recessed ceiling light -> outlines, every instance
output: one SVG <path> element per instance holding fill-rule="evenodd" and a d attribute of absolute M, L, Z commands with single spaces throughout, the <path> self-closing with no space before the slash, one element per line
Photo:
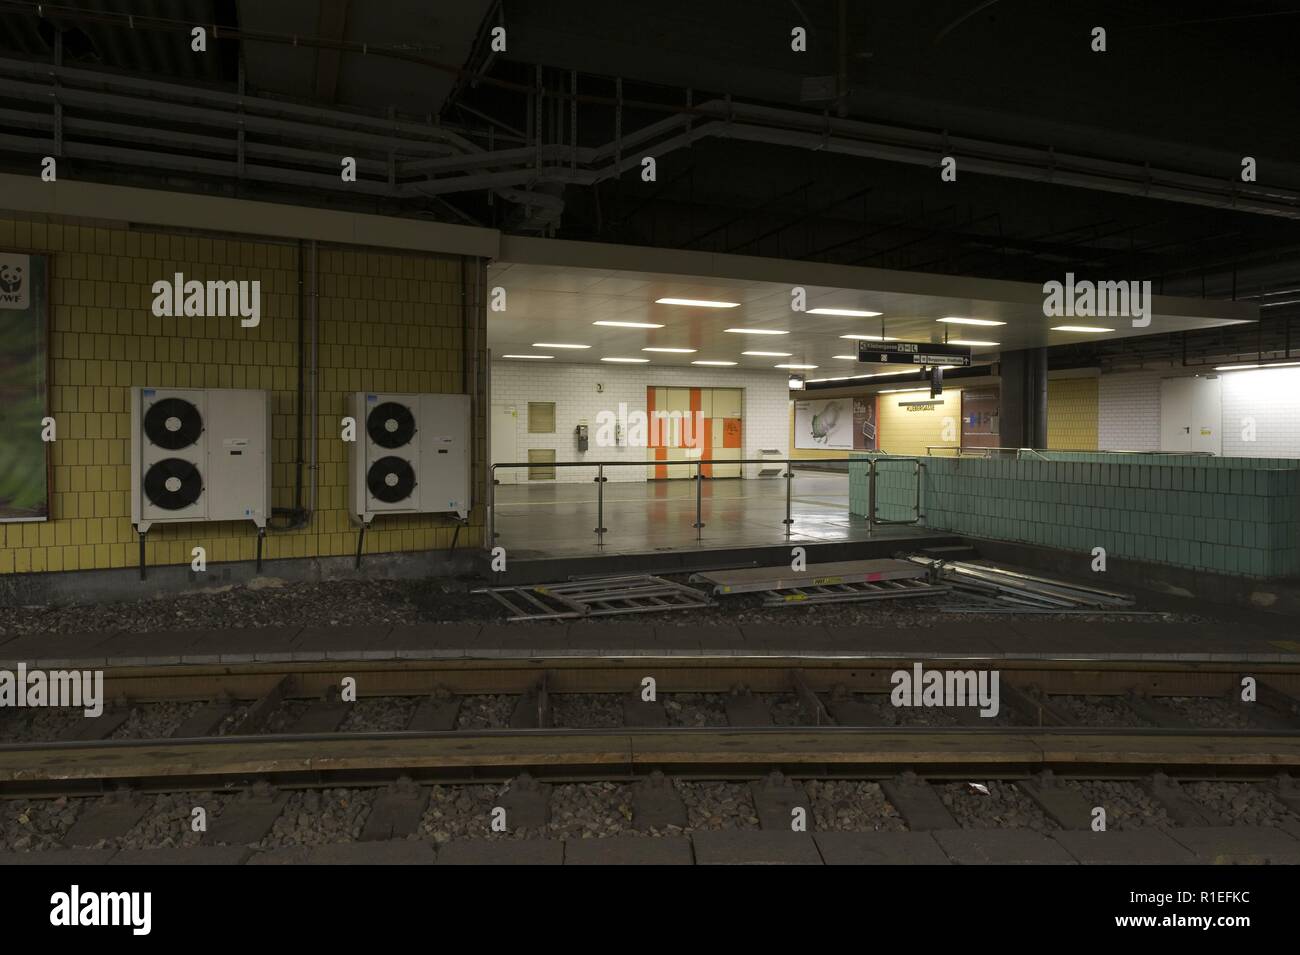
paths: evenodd
<path fill-rule="evenodd" d="M 785 335 L 790 332 L 782 330 L 760 329 L 736 328 L 728 328 L 723 331 L 729 333 L 740 334 L 763 335 Z"/>
<path fill-rule="evenodd" d="M 595 321 L 592 325 L 611 327 L 648 329 L 656 329 L 664 327 L 663 324 L 614 321 Z"/>
<path fill-rule="evenodd" d="M 692 307 L 719 308 L 729 308 L 738 307 L 740 303 L 721 301 L 700 300 L 679 298 L 672 298 L 667 297 L 654 300 L 656 304 L 687 306 Z"/>
<path fill-rule="evenodd" d="M 544 343 L 533 343 L 532 347 L 540 347 L 558 349 L 589 349 L 591 346 L 583 344 Z"/>
<path fill-rule="evenodd" d="M 762 357 L 791 357 L 791 353 L 764 351 L 745 351 L 741 353 L 745 356 Z"/>
<path fill-rule="evenodd" d="M 735 361 L 715 360 L 696 360 L 691 362 L 694 365 L 719 366 L 733 366 L 737 364 Z"/>
<path fill-rule="evenodd" d="M 815 308 L 808 310 L 808 314 L 831 315 L 835 316 L 856 317 L 879 317 L 882 313 L 875 311 L 834 308 Z"/>
<path fill-rule="evenodd" d="M 899 339 L 892 337 L 875 335 L 853 334 L 839 336 L 843 339 L 866 341 L 898 341 Z"/>
<path fill-rule="evenodd" d="M 971 347 L 997 346 L 1001 343 L 994 341 L 988 341 L 965 339 L 950 339 L 946 344 Z"/>
<path fill-rule="evenodd" d="M 1293 367 L 1300 366 L 1300 362 L 1282 362 L 1243 364 L 1216 366 L 1214 371 L 1262 369 L 1278 367 Z"/>
<path fill-rule="evenodd" d="M 638 358 L 616 357 L 603 357 L 600 361 L 614 363 L 648 363 L 650 359 Z"/>
<path fill-rule="evenodd" d="M 641 351 L 668 353 L 678 353 L 682 354 L 691 353 L 695 353 L 698 349 L 688 348 L 662 347 L 645 347 Z"/>
<path fill-rule="evenodd" d="M 855 355 L 835 355 L 831 358 L 842 360 L 851 360 L 856 361 L 859 357 Z"/>
<path fill-rule="evenodd" d="M 801 369 L 808 370 L 815 369 L 820 366 L 812 364 L 788 364 L 778 364 L 774 366 L 775 368 L 788 369 Z"/>
<path fill-rule="evenodd" d="M 536 354 L 507 354 L 502 356 L 504 359 L 551 359 L 555 356 Z"/>
<path fill-rule="evenodd" d="M 958 317 L 945 317 L 937 320 L 939 322 L 964 325 L 987 326 L 999 326 L 1007 324 L 1001 321 Z"/>
<path fill-rule="evenodd" d="M 895 389 L 884 389 L 879 392 L 880 394 L 891 393 L 912 393 L 928 391 L 928 388 L 899 388 Z"/>
<path fill-rule="evenodd" d="M 1077 325 L 1064 325 L 1062 326 L 1054 326 L 1051 330 L 1067 332 L 1094 333 L 1101 333 L 1114 331 L 1113 328 Z"/>

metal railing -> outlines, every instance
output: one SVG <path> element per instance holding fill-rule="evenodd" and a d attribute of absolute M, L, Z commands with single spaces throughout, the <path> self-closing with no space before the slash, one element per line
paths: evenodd
<path fill-rule="evenodd" d="M 494 547 L 498 534 L 496 528 L 496 474 L 498 469 L 521 469 L 596 468 L 597 474 L 593 480 L 597 488 L 597 521 L 593 531 L 597 536 L 597 546 L 603 546 L 603 537 L 609 530 L 605 525 L 604 486 L 608 479 L 605 475 L 605 467 L 652 467 L 665 464 L 670 467 L 694 467 L 695 499 L 695 519 L 692 526 L 696 529 L 696 542 L 703 540 L 703 465 L 770 465 L 778 463 L 784 465 L 785 497 L 785 537 L 789 538 L 794 520 L 792 515 L 793 468 L 804 463 L 839 463 L 859 465 L 866 469 L 868 480 L 868 533 L 877 525 L 896 525 L 917 524 L 921 519 L 921 475 L 926 463 L 919 457 L 896 456 L 863 452 L 863 456 L 850 458 L 778 459 L 774 458 L 679 461 L 668 462 L 650 461 L 545 462 L 501 462 L 490 465 L 488 485 L 488 548 Z M 912 518 L 905 520 L 882 519 L 877 516 L 877 488 L 878 464 L 883 461 L 912 461 L 915 486 Z"/>
<path fill-rule="evenodd" d="M 1047 456 L 1053 453 L 1069 453 L 1131 455 L 1159 455 L 1175 457 L 1216 457 L 1211 451 L 1189 451 L 1185 452 L 1089 449 L 1066 449 L 1056 448 L 1044 449 L 1004 447 L 989 447 L 940 445 L 942 446 L 926 446 L 927 456 L 936 456 L 935 451 L 944 451 L 955 452 L 956 456 L 990 457 L 992 453 L 1014 453 L 1018 459 L 1027 455 L 1033 455 L 1042 460 L 1055 460 Z"/>

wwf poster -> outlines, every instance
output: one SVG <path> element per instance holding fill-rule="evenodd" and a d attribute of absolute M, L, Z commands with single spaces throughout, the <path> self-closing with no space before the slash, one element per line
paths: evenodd
<path fill-rule="evenodd" d="M 854 397 L 853 405 L 854 450 L 877 450 L 876 398 L 872 395 Z"/>
<path fill-rule="evenodd" d="M 0 251 L 0 522 L 48 520 L 50 501 L 47 454 L 48 444 L 42 439 L 43 419 L 49 415 L 48 256 Z"/>

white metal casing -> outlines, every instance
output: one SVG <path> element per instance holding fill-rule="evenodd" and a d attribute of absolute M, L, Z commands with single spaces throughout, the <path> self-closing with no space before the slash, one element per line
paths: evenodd
<path fill-rule="evenodd" d="M 358 392 L 352 396 L 350 413 L 356 423 L 355 441 L 349 442 L 349 508 L 354 520 L 367 525 L 378 514 L 453 513 L 463 519 L 467 517 L 470 505 L 469 396 L 454 394 L 409 394 Z M 416 430 L 409 440 L 395 447 L 386 447 L 373 440 L 369 416 L 387 402 L 409 410 Z M 389 457 L 408 463 L 415 480 L 414 487 L 399 500 L 386 501 L 376 497 L 368 483 L 368 476 L 376 464 Z M 390 420 L 386 432 L 391 433 L 398 429 Z"/>
<path fill-rule="evenodd" d="M 146 532 L 152 524 L 250 520 L 259 528 L 265 528 L 271 512 L 271 462 L 269 444 L 271 432 L 271 409 L 269 392 L 259 390 L 155 388 L 131 388 L 132 452 L 132 522 L 140 533 Z M 195 442 L 179 449 L 160 447 L 145 434 L 145 420 L 152 406 L 171 397 L 190 403 L 198 412 L 203 429 Z M 159 506 L 146 495 L 145 481 L 151 467 L 171 457 L 194 465 L 201 479 L 201 491 L 195 501 L 177 509 Z"/>

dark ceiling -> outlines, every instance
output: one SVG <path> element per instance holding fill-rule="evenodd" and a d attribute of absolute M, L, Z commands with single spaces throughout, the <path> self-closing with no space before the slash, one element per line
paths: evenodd
<path fill-rule="evenodd" d="M 1260 184 L 1300 191 L 1300 80 L 1300 5 L 1259 1 L 1142 3 L 1120 0 L 1068 4 L 1035 0 L 890 0 L 868 4 L 831 0 L 658 0 L 654 4 L 534 0 L 362 3 L 346 0 L 246 0 L 41 4 L 0 0 L 0 57 L 50 62 L 61 30 L 64 65 L 224 91 L 337 110 L 339 115 L 407 120 L 461 135 L 477 149 L 531 147 L 535 129 L 548 144 L 576 145 L 595 148 L 696 104 L 723 99 L 877 123 L 892 130 L 930 133 L 1208 177 L 1231 188 L 1245 155 L 1257 159 Z M 164 174 L 134 163 L 72 153 L 64 174 L 462 221 L 575 238 L 1042 281 L 1065 273 L 1151 279 L 1168 293 L 1300 298 L 1300 235 L 1300 213 L 1278 216 L 964 171 L 949 183 L 931 166 L 723 136 L 706 138 L 659 156 L 656 182 L 643 182 L 635 168 L 599 181 L 437 191 L 437 195 L 385 193 L 383 149 L 368 157 L 376 184 L 367 195 L 325 193 L 307 183 L 247 181 L 211 162 Z M 218 25 L 209 56 L 191 54 L 187 34 L 194 24 Z M 33 145 L 8 149 L 0 137 L 0 164 L 29 169 Z M 270 146 L 315 148 L 297 132 L 267 138 Z M 492 53 L 487 35 L 498 24 L 507 30 L 507 51 Z M 807 29 L 808 52 L 790 50 L 790 32 Z M 1090 50 L 1092 28 L 1107 30 L 1107 52 Z M 535 215 L 545 199 L 554 213 L 545 221 Z M 0 107 L 17 103 L 0 86 Z"/>

